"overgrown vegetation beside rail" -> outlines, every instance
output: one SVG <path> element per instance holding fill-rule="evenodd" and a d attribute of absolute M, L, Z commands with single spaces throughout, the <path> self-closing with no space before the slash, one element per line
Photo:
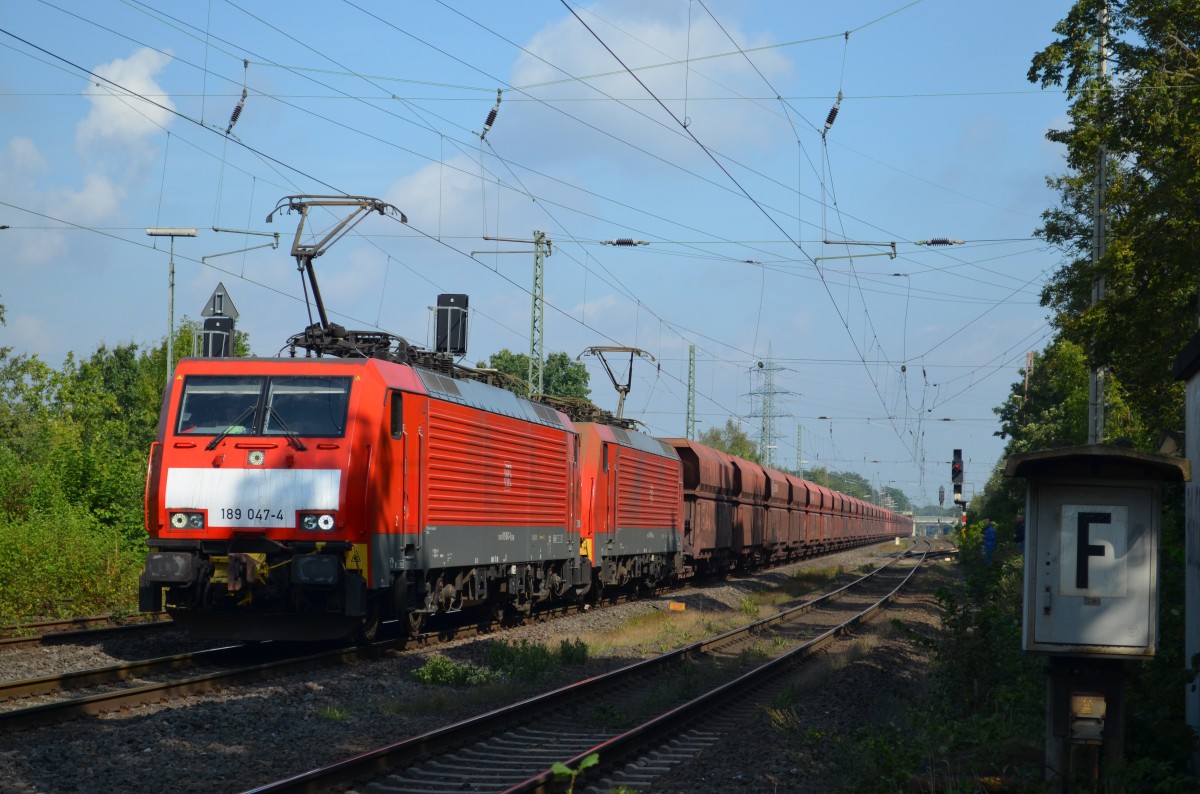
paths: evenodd
<path fill-rule="evenodd" d="M 101 347 L 91 358 L 77 362 L 70 356 L 60 371 L 52 370 L 35 357 L 10 355 L 0 349 L 0 512 L 0 622 L 135 610 L 137 573 L 144 550 L 141 511 L 146 451 L 153 437 L 163 368 L 129 346 L 112 349 Z"/>
<path fill-rule="evenodd" d="M 136 611 L 136 581 L 142 567 L 144 551 L 134 548 L 114 529 L 95 523 L 89 516 L 65 511 L 33 516 L 26 521 L 0 516 L 0 624 L 27 622 L 34 618 L 115 613 L 126 614 Z"/>
<path fill-rule="evenodd" d="M 0 623 L 26 622 L 35 619 L 136 611 L 137 579 L 145 552 L 142 510 L 148 450 L 154 438 L 166 374 L 165 339 L 155 348 L 139 349 L 138 345 L 100 346 L 88 358 L 76 359 L 72 353 L 57 371 L 32 355 L 14 355 L 10 348 L 0 348 Z M 190 353 L 198 323 L 183 321 L 173 347 L 181 355 Z M 239 335 L 238 350 L 247 353 L 244 335 Z"/>
<path fill-rule="evenodd" d="M 440 654 L 431 655 L 421 667 L 413 671 L 413 677 L 422 683 L 443 686 L 478 686 L 504 680 L 531 683 L 566 666 L 577 667 L 587 663 L 589 652 L 588 646 L 578 639 L 570 640 L 563 639 L 556 650 L 547 645 L 525 641 L 511 643 L 503 640 L 491 643 L 488 647 L 484 666 L 457 661 Z"/>
<path fill-rule="evenodd" d="M 854 791 L 978 791 L 990 786 L 994 790 L 1039 792 L 1049 789 L 1043 774 L 1045 702 L 1045 659 L 1021 651 L 1023 557 L 1010 539 L 1001 538 L 991 567 L 984 563 L 981 538 L 982 522 L 968 526 L 960 537 L 959 576 L 938 589 L 937 600 L 944 626 L 932 645 L 935 661 L 928 693 L 895 722 L 860 732 L 853 742 L 857 765 L 871 773 L 857 776 Z M 1102 784 L 1102 790 L 1118 790 L 1121 780 L 1126 791 L 1198 792 L 1200 787 L 1185 767 L 1192 743 L 1183 719 L 1184 668 L 1182 610 L 1167 607 L 1160 622 L 1161 646 L 1153 662 L 1127 662 L 1126 762 Z M 1161 594 L 1162 604 L 1183 604 L 1182 561 L 1167 552 L 1162 561 Z M 1163 524 L 1179 533 L 1182 523 L 1169 507 Z M 875 781 L 872 788 L 863 789 L 865 779 Z M 1163 544 L 1171 549 L 1179 540 Z"/>

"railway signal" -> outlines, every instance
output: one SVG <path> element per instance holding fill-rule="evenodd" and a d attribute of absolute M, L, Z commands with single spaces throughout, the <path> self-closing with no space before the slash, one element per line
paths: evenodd
<path fill-rule="evenodd" d="M 954 449 L 951 469 L 952 477 L 952 485 L 953 497 L 955 504 L 962 505 L 963 501 L 962 495 L 963 489 L 963 461 L 961 449 Z"/>

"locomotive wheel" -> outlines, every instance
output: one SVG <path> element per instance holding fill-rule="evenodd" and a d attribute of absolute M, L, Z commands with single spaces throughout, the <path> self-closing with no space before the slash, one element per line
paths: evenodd
<path fill-rule="evenodd" d="M 405 624 L 409 635 L 415 635 L 420 634 L 424 627 L 426 618 L 424 613 L 412 611 L 406 614 Z"/>
<path fill-rule="evenodd" d="M 377 598 L 372 600 L 367 614 L 355 633 L 355 641 L 357 645 L 364 646 L 369 645 L 374 642 L 378 635 L 381 624 L 381 612 Z"/>

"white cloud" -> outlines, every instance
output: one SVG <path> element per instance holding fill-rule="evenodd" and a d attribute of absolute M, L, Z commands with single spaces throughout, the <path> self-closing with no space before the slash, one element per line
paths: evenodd
<path fill-rule="evenodd" d="M 557 154 L 577 160 L 581 153 L 580 139 L 593 139 L 589 127 L 603 129 L 618 138 L 658 152 L 673 160 L 689 153 L 704 156 L 678 124 L 686 118 L 689 130 L 711 148 L 737 150 L 793 140 L 785 117 L 769 102 L 760 114 L 729 113 L 726 101 L 686 102 L 689 94 L 714 98 L 760 95 L 766 90 L 759 73 L 774 81 L 792 72 L 792 61 L 774 49 L 752 53 L 753 65 L 741 54 L 702 60 L 706 57 L 773 43 L 770 33 L 749 33 L 740 28 L 737 20 L 720 19 L 728 35 L 707 15 L 688 16 L 686 4 L 651 3 L 610 0 L 580 10 L 580 16 L 603 42 L 604 46 L 571 14 L 536 34 L 524 48 L 536 55 L 521 55 L 513 68 L 512 84 L 526 87 L 529 95 L 541 98 L 587 98 L 599 101 L 566 104 L 567 112 L 581 121 L 582 125 L 560 114 L 527 104 L 511 108 L 510 115 L 524 116 L 524 124 L 536 124 L 544 134 L 529 136 L 538 141 L 541 159 Z M 546 140 L 559 142 L 557 153 L 544 148 Z M 496 126 L 498 136 L 507 135 L 503 118 Z M 662 100 L 675 119 L 663 111 L 653 97 Z M 544 135 L 546 128 L 562 128 L 561 134 Z M 619 104 L 608 100 L 605 95 L 629 100 Z M 637 81 L 622 67 L 621 62 L 636 72 Z M 505 144 L 519 145 L 518 140 L 505 137 Z M 574 79 L 601 74 L 581 82 Z M 621 58 L 618 62 L 604 45 Z M 600 155 L 611 159 L 611 151 Z"/>
<path fill-rule="evenodd" d="M 34 173 L 44 171 L 47 166 L 46 161 L 31 138 L 23 137 L 16 137 L 9 140 L 7 156 L 5 158 L 5 166 L 11 165 L 13 170 L 28 173 Z"/>
<path fill-rule="evenodd" d="M 464 156 L 449 159 L 444 166 L 433 163 L 394 182 L 385 192 L 385 199 L 405 213 L 411 225 L 425 233 L 444 238 L 456 237 L 509 236 L 516 234 L 512 229 L 532 229 L 537 218 L 544 217 L 534 210 L 532 202 L 514 199 L 511 191 L 504 191 L 498 199 L 494 180 L 481 186 L 478 163 Z M 502 201 L 499 214 L 496 201 Z"/>
<path fill-rule="evenodd" d="M 146 138 L 169 124 L 174 106 L 166 92 L 155 80 L 157 73 L 171 60 L 169 55 L 142 48 L 126 59 L 117 59 L 94 69 L 95 74 L 112 82 L 96 79 L 82 92 L 91 104 L 90 113 L 77 126 L 77 145 L 81 150 L 114 145 L 119 148 L 138 145 Z"/>
<path fill-rule="evenodd" d="M 481 191 L 477 165 L 463 157 L 449 159 L 444 167 L 434 162 L 394 182 L 385 192 L 385 200 L 403 211 L 413 226 L 436 236 L 458 236 L 466 233 L 479 235 Z"/>
<path fill-rule="evenodd" d="M 84 184 L 79 190 L 66 188 L 59 192 L 59 197 L 53 204 L 61 216 L 81 225 L 95 225 L 105 220 L 119 216 L 121 204 L 128 192 L 126 188 L 100 172 L 92 172 L 84 175 Z"/>
<path fill-rule="evenodd" d="M 606 294 L 587 302 L 577 304 L 570 309 L 570 315 L 582 317 L 586 322 L 589 317 L 593 320 L 597 317 L 609 314 L 623 308 L 623 302 L 619 301 L 614 294 Z"/>
<path fill-rule="evenodd" d="M 23 351 L 38 352 L 44 340 L 53 336 L 51 327 L 45 318 L 36 317 L 28 313 L 10 313 L 7 319 L 7 332 L 4 344 L 12 347 L 17 351 Z M 58 362 L 48 362 L 53 365 Z"/>
<path fill-rule="evenodd" d="M 49 164 L 33 140 L 25 137 L 16 137 L 9 140 L 8 144 L 0 153 L 0 179 L 6 198 L 26 200 L 37 195 L 37 177 L 49 170 Z M 10 256 L 26 265 L 35 266 L 50 262 L 62 255 L 65 248 L 64 240 L 60 237 L 51 235 L 37 235 L 12 230 L 4 232 L 4 241 Z M 7 217 L 17 218 L 21 216 L 16 215 Z"/>

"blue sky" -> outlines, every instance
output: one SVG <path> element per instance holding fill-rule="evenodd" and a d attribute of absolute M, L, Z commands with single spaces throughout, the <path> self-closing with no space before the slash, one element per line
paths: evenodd
<path fill-rule="evenodd" d="M 296 215 L 266 216 L 287 195 L 344 193 L 382 198 L 407 214 L 408 225 L 375 214 L 315 262 L 330 319 L 353 328 L 380 328 L 426 347 L 437 293 L 467 293 L 471 304 L 469 364 L 503 348 L 528 353 L 533 254 L 483 253 L 524 247 L 482 239 L 547 233 L 555 248 L 545 264 L 545 350 L 577 355 L 590 345 L 633 345 L 656 357 L 637 363 L 625 411 L 658 436 L 684 435 L 689 345 L 695 344 L 698 430 L 735 419 L 758 438 L 767 371 L 772 375 L 776 463 L 795 466 L 798 436 L 805 465 L 853 471 L 925 504 L 947 483 L 952 448 L 964 449 L 969 494 L 983 484 L 1003 449 L 994 415 L 1026 361 L 1049 337 L 1039 289 L 1062 257 L 1033 238 L 1042 211 L 1055 202 L 1045 178 L 1064 171 L 1063 149 L 1044 140 L 1047 129 L 1067 126 L 1065 97 L 1026 82 L 1031 55 L 1053 40 L 1052 27 L 1070 8 L 1066 0 L 1018 0 L 1000 5 L 948 0 L 866 0 L 844 3 L 695 0 L 363 3 L 7 0 L 0 24 L 0 226 L 0 299 L 8 315 L 0 343 L 59 366 L 69 351 L 86 356 L 100 344 L 157 344 L 167 329 L 168 244 L 145 236 L 146 227 L 195 227 L 200 234 L 175 242 L 175 316 L 196 318 L 219 281 L 226 285 L 257 355 L 273 355 L 309 321 L 290 248 Z M 613 410 L 618 398 L 595 358 L 587 358 L 595 401 Z M 216 256 L 273 240 L 214 229 L 280 232 L 282 245 Z M 478 134 L 503 88 L 498 117 L 482 142 Z M 322 231 L 341 217 L 314 212 L 313 227 Z M 244 87 L 248 99 L 229 135 L 225 132 Z M 934 237 L 965 241 L 947 248 L 916 245 Z M 632 249 L 602 244 L 620 237 L 649 242 Z M 825 122 L 840 92 L 837 118 L 824 136 Z"/>

